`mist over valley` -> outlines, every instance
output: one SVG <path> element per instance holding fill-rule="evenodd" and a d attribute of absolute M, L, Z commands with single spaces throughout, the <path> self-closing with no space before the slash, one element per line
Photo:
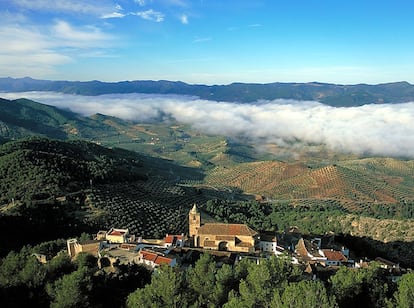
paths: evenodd
<path fill-rule="evenodd" d="M 98 113 L 138 123 L 160 122 L 171 120 L 190 125 L 194 129 L 206 134 L 219 135 L 246 141 L 254 145 L 258 151 L 272 151 L 272 145 L 276 145 L 281 151 L 294 153 L 304 147 L 315 150 L 321 145 L 334 152 L 367 156 L 414 157 L 414 102 L 394 104 L 373 104 L 351 107 L 332 107 L 316 101 L 304 101 L 281 99 L 269 101 L 264 100 L 248 103 L 219 102 L 200 99 L 192 96 L 132 93 L 128 94 L 111 94 L 92 96 L 73 95 L 54 92 L 19 92 L 17 93 L 1 93 L 2 97 L 9 99 L 26 98 L 63 109 L 67 109 L 85 116 L 89 116 Z"/>

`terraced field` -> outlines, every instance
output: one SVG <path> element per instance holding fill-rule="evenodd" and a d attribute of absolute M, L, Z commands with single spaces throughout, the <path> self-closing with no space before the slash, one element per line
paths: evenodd
<path fill-rule="evenodd" d="M 409 195 L 413 193 L 414 181 L 414 161 L 406 161 L 389 158 L 366 158 L 368 159 L 355 160 L 343 162 L 342 165 L 354 170 L 368 174 L 372 174 L 377 178 L 387 184 L 391 190 L 392 188 L 396 198 L 403 198 L 407 194 Z M 394 189 L 395 186 L 398 189 Z"/>
<path fill-rule="evenodd" d="M 386 158 L 388 159 L 369 159 L 346 161 L 316 168 L 312 168 L 300 163 L 291 163 L 272 161 L 265 161 L 239 164 L 231 168 L 219 166 L 210 171 L 205 180 L 206 184 L 217 187 L 237 187 L 247 193 L 264 195 L 267 199 L 282 200 L 304 200 L 308 199 L 323 200 L 341 200 L 344 209 L 351 211 L 361 211 L 366 205 L 379 204 L 396 204 L 400 202 L 414 200 L 414 161 L 405 161 Z"/>
<path fill-rule="evenodd" d="M 105 228 L 116 227 L 129 228 L 132 233 L 139 236 L 150 237 L 161 237 L 168 233 L 184 233 L 187 227 L 186 220 L 190 206 L 195 202 L 202 203 L 206 201 L 201 196 L 196 194 L 195 190 L 190 188 L 173 185 L 166 181 L 153 179 L 148 181 L 142 181 L 130 183 L 121 183 L 114 185 L 101 185 L 94 188 L 87 196 L 87 204 L 93 219 L 99 219 Z M 100 217 L 93 216 L 94 213 L 99 213 Z"/>
<path fill-rule="evenodd" d="M 261 162 L 243 163 L 230 167 L 222 166 L 218 166 L 209 172 L 205 179 L 205 183 L 217 187 L 237 187 L 246 192 L 253 193 L 260 193 L 270 191 L 275 184 L 293 177 L 306 171 L 307 167 L 301 164 L 294 164 L 290 165 L 282 162 L 272 161 L 259 161 Z"/>
<path fill-rule="evenodd" d="M 132 233 L 139 236 L 161 238 L 167 233 L 179 234 L 188 232 L 188 212 L 195 202 L 202 208 L 209 199 L 225 199 L 229 197 L 230 192 L 226 190 L 221 190 L 204 187 L 195 188 L 183 185 L 179 185 L 159 178 L 153 178 L 147 181 L 142 181 L 95 186 L 86 196 L 86 202 L 89 220 L 90 224 L 106 228 L 115 227 L 129 228 Z"/>

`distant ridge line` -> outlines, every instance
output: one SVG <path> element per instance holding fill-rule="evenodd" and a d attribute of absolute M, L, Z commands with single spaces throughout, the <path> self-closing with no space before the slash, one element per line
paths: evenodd
<path fill-rule="evenodd" d="M 366 84 L 344 85 L 317 82 L 301 83 L 285 83 L 279 82 L 260 84 L 262 83 L 234 83 L 226 85 L 214 85 L 188 84 L 184 82 L 163 80 L 156 81 L 150 80 L 121 81 L 117 82 L 104 82 L 96 80 L 90 81 L 65 81 L 39 80 L 28 77 L 20 78 L 7 78 L 0 78 L 0 91 L 5 92 L 51 91 L 69 94 L 85 95 L 120 94 L 132 93 L 155 94 L 170 94 L 194 96 L 206 100 L 245 103 L 258 102 L 265 100 L 285 99 L 318 101 L 325 104 L 336 107 L 342 107 L 359 106 L 367 104 L 402 103 L 414 101 L 414 85 L 404 81 L 372 85 Z"/>

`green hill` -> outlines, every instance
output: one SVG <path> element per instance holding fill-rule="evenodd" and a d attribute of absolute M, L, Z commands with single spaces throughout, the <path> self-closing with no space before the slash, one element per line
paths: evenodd
<path fill-rule="evenodd" d="M 182 232 L 188 208 L 195 202 L 205 203 L 207 198 L 194 188 L 178 186 L 175 181 L 178 179 L 202 181 L 203 174 L 200 170 L 177 165 L 171 161 L 147 156 L 117 148 L 110 149 L 89 142 L 77 140 L 63 141 L 35 137 L 8 142 L 0 146 L 0 253 L 23 244 L 32 243 L 63 237 L 78 235 L 83 231 L 94 232 L 98 229 L 114 227 L 129 227 L 135 234 L 148 236 L 161 235 L 166 232 Z M 7 231 L 11 228 L 16 230 L 11 236 Z"/>
<path fill-rule="evenodd" d="M 119 149 L 108 149 L 94 144 L 81 141 L 66 142 L 55 140 L 32 138 L 3 144 L 0 148 L 0 187 L 1 195 L 0 204 L 12 200 L 28 200 L 45 199 L 55 197 L 87 188 L 92 183 L 120 182 L 130 180 L 147 179 L 142 166 L 142 162 L 136 154 Z"/>
<path fill-rule="evenodd" d="M 115 134 L 116 130 L 110 126 L 79 115 L 75 113 L 39 103 L 26 99 L 8 100 L 0 98 L 0 136 L 11 139 L 16 139 L 29 136 L 40 136 L 58 139 L 72 139 L 77 138 L 92 139 L 96 136 L 97 132 L 109 134 Z"/>
<path fill-rule="evenodd" d="M 12 101 L 0 99 L 0 132 L 3 137 L 10 138 L 18 138 L 29 135 L 37 135 L 51 136 L 62 139 L 67 137 L 67 135 L 61 127 L 65 124 L 75 120 L 75 115 L 71 113 L 60 110 L 56 108 L 44 105 L 38 104 L 32 101 L 24 99 L 20 99 Z"/>

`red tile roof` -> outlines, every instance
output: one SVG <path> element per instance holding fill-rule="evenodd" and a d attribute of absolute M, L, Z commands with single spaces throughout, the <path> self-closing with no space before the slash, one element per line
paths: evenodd
<path fill-rule="evenodd" d="M 155 263 L 159 265 L 163 264 L 167 264 L 169 265 L 171 263 L 172 259 L 166 257 L 160 256 L 158 256 L 155 261 Z"/>
<path fill-rule="evenodd" d="M 167 235 L 165 239 L 165 243 L 168 244 L 172 244 L 174 240 L 174 236 L 172 235 Z"/>
<path fill-rule="evenodd" d="M 155 253 L 143 250 L 141 250 L 140 253 L 143 259 L 149 261 L 150 261 L 158 265 L 165 264 L 170 264 L 172 261 L 173 260 L 167 257 L 161 256 Z"/>
<path fill-rule="evenodd" d="M 326 257 L 329 261 L 347 261 L 346 257 L 345 257 L 341 251 L 337 251 L 328 249 L 322 249 L 323 252 Z"/>
<path fill-rule="evenodd" d="M 235 224 L 215 223 L 207 223 L 203 225 L 198 229 L 198 234 L 206 234 L 224 236 L 254 236 L 258 234 L 256 231 L 244 224 Z"/>
<path fill-rule="evenodd" d="M 109 234 L 111 235 L 118 236 L 126 234 L 124 233 L 126 232 L 115 230 L 114 230 Z"/>
<path fill-rule="evenodd" d="M 167 244 L 174 244 L 176 241 L 184 239 L 182 235 L 167 235 L 164 242 Z"/>
<path fill-rule="evenodd" d="M 155 262 L 155 261 L 158 256 L 157 254 L 151 252 L 145 251 L 141 251 L 140 254 L 141 254 L 143 259 L 146 260 L 150 261 Z"/>

